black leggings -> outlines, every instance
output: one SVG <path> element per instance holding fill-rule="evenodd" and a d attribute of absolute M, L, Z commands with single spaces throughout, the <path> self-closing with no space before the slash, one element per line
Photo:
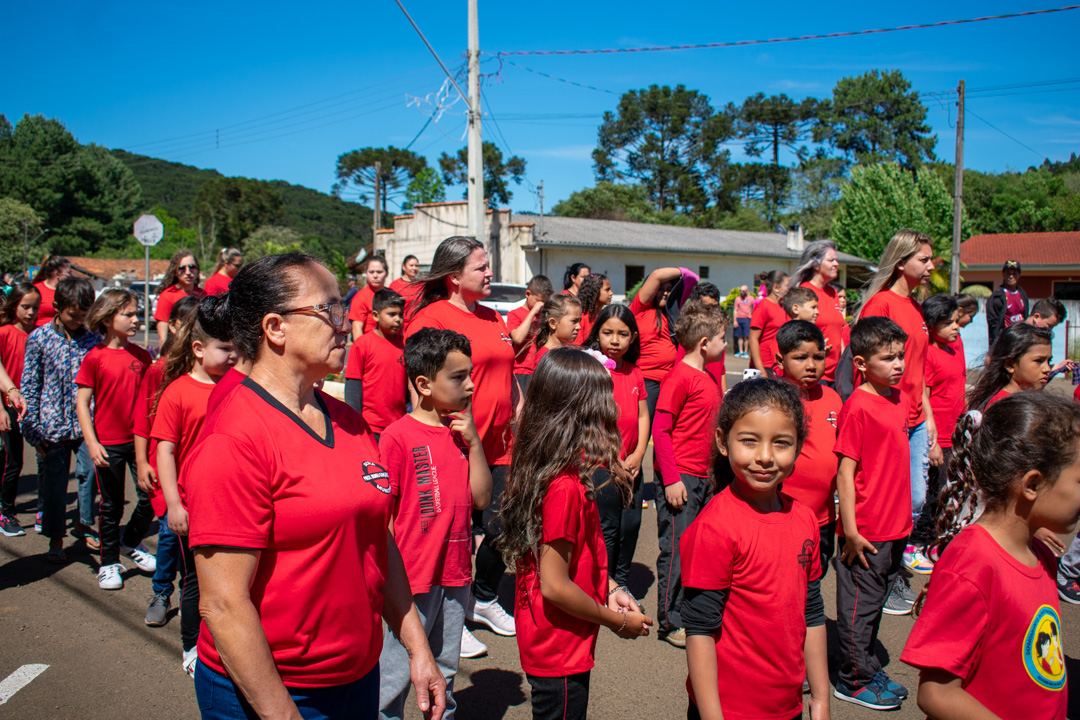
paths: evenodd
<path fill-rule="evenodd" d="M 601 467 L 593 475 L 594 486 L 597 488 L 595 497 L 607 550 L 608 574 L 619 586 L 627 584 L 638 539 L 642 515 L 642 503 L 644 495 L 644 487 L 640 470 L 634 478 L 633 493 L 629 507 L 625 507 L 622 493 L 613 481 L 609 482 L 609 472 Z"/>
<path fill-rule="evenodd" d="M 137 502 L 121 539 L 120 528 L 124 510 L 126 481 L 125 466 L 129 469 L 132 479 L 136 478 L 134 442 L 117 445 L 103 446 L 109 458 L 107 467 L 95 467 L 100 497 L 99 526 L 101 562 L 103 566 L 119 562 L 121 542 L 125 547 L 135 547 L 142 541 L 154 519 L 154 513 L 149 498 L 141 489 L 137 489 Z"/>
<path fill-rule="evenodd" d="M 507 465 L 490 466 L 492 478 L 492 491 L 490 504 L 481 512 L 481 525 L 484 532 L 484 537 L 477 551 L 475 565 L 476 572 L 473 587 L 473 594 L 477 601 L 486 603 L 496 599 L 500 581 L 507 568 L 500 553 L 493 545 L 504 529 L 499 515 L 502 497 L 505 490 L 505 476 Z"/>
<path fill-rule="evenodd" d="M 180 601 L 182 646 L 184 651 L 188 651 L 196 646 L 200 631 L 201 619 L 199 612 L 199 588 L 193 553 L 190 549 L 188 535 L 178 536 L 182 555 L 182 566 L 183 576 L 180 583 L 181 595 Z"/>
<path fill-rule="evenodd" d="M 18 491 L 18 484 L 21 474 L 24 457 L 24 443 L 19 424 L 16 419 L 17 414 L 14 408 L 5 408 L 10 420 L 11 430 L 2 433 L 3 451 L 2 476 L 0 476 L 0 514 L 14 518 L 16 514 L 16 502 Z"/>

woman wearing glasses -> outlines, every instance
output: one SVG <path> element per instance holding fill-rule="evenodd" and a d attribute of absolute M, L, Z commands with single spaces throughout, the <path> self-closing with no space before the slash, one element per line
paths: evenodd
<path fill-rule="evenodd" d="M 160 341 L 163 345 L 168 334 L 168 321 L 173 304 L 183 297 L 190 296 L 201 298 L 207 294 L 199 285 L 199 266 L 193 252 L 184 248 L 174 253 L 171 259 L 164 279 L 158 289 L 159 294 L 153 316 Z"/>
<path fill-rule="evenodd" d="M 244 263 L 241 251 L 235 248 L 225 248 L 221 252 L 215 265 L 207 279 L 203 287 L 207 295 L 219 295 L 226 291 Z"/>
<path fill-rule="evenodd" d="M 378 715 L 379 671 L 383 619 L 409 650 L 411 675 L 421 711 L 440 717 L 445 706 L 445 683 L 430 651 L 398 549 L 388 530 L 392 502 L 389 480 L 370 430 L 353 408 L 318 391 L 314 383 L 344 368 L 349 329 L 335 277 L 318 261 L 301 253 L 263 257 L 242 268 L 225 295 L 202 301 L 200 316 L 227 319 L 238 354 L 253 361 L 249 376 L 210 415 L 180 477 L 180 490 L 189 510 L 189 538 L 200 583 L 200 610 L 207 632 L 199 634 L 195 688 L 203 718 L 290 717 L 374 718 Z"/>

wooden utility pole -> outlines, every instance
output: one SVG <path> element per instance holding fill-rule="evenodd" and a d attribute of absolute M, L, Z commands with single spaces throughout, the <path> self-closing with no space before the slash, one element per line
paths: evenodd
<path fill-rule="evenodd" d="M 373 223 L 373 244 L 375 241 L 374 233 L 381 229 L 381 208 L 380 204 L 381 176 L 381 162 L 377 160 L 374 164 L 374 170 L 375 178 L 374 182 Z"/>
<path fill-rule="evenodd" d="M 485 214 L 484 199 L 479 64 L 478 0 L 469 0 L 468 5 L 468 147 L 467 151 L 468 171 L 467 195 L 468 199 L 468 234 L 485 243 L 489 239 L 484 237 Z M 497 254 L 498 248 L 491 248 Z"/>
<path fill-rule="evenodd" d="M 962 199 L 963 193 L 963 157 L 964 135 L 965 101 L 965 81 L 960 79 L 958 89 L 958 113 L 956 127 L 954 198 L 953 239 L 950 269 L 950 293 L 955 295 L 959 292 L 961 259 L 961 231 L 963 207 Z"/>

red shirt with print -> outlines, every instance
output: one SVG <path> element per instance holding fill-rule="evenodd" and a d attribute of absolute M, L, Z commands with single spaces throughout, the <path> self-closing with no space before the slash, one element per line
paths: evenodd
<path fill-rule="evenodd" d="M 673 418 L 672 442 L 674 450 L 674 460 L 679 473 L 692 475 L 703 478 L 708 476 L 716 419 L 721 402 L 720 391 L 716 381 L 710 374 L 692 367 L 684 362 L 679 362 L 661 384 L 656 410 L 670 413 Z M 677 477 L 670 482 L 678 482 Z"/>
<path fill-rule="evenodd" d="M 802 393 L 805 414 L 808 421 L 808 433 L 791 475 L 783 481 L 783 491 L 814 511 L 819 527 L 836 520 L 835 497 L 838 459 L 834 452 L 837 436 L 837 423 L 843 404 L 838 394 L 832 389 L 819 384 Z"/>
<path fill-rule="evenodd" d="M 361 380 L 363 401 L 362 416 L 376 434 L 380 433 L 392 423 L 406 414 L 407 377 L 403 357 L 403 341 L 400 334 L 388 338 L 379 336 L 374 330 L 363 335 L 351 345 L 345 372 L 346 379 Z"/>
<path fill-rule="evenodd" d="M 716 644 L 719 698 L 725 719 L 798 718 L 802 708 L 802 684 L 805 677 L 804 647 L 806 632 L 805 614 L 808 582 L 821 578 L 818 525 L 811 510 L 781 492 L 782 507 L 778 512 L 763 513 L 750 506 L 729 486 L 708 502 L 682 536 L 680 548 L 683 587 L 729 591 L 721 625 L 712 636 Z M 747 679 L 752 677 L 754 692 L 747 692 Z M 694 694 L 688 678 L 687 688 L 693 700 Z"/>
<path fill-rule="evenodd" d="M 148 351 L 137 345 L 129 342 L 124 348 L 113 349 L 100 345 L 90 350 L 80 366 L 75 381 L 77 385 L 90 388 L 93 392 L 93 424 L 99 443 L 106 446 L 123 444 L 134 441 L 133 429 L 140 381 L 153 360 Z"/>
<path fill-rule="evenodd" d="M 636 296 L 629 307 L 637 322 L 641 349 L 637 364 L 646 379 L 661 382 L 672 369 L 676 362 L 676 345 L 672 342 L 668 320 L 664 313 L 642 304 Z M 659 315 L 661 327 L 657 328 L 656 319 Z"/>
<path fill-rule="evenodd" d="M 890 290 L 883 290 L 874 295 L 866 304 L 860 317 L 884 316 L 893 319 L 908 336 L 904 347 L 905 357 L 904 371 L 899 387 L 909 404 L 909 415 L 908 426 L 913 428 L 926 420 L 922 405 L 925 382 L 925 368 L 927 348 L 929 344 L 929 337 L 920 305 L 910 297 L 903 297 Z"/>
<path fill-rule="evenodd" d="M 759 350 L 762 363 L 764 368 L 768 369 L 776 366 L 776 356 L 778 352 L 778 346 L 776 342 L 776 335 L 780 327 L 789 320 L 787 314 L 780 305 L 766 298 L 755 308 L 751 317 L 751 328 L 761 330 L 761 335 L 759 341 Z"/>
<path fill-rule="evenodd" d="M 857 464 L 854 480 L 855 492 L 855 511 L 858 534 L 870 542 L 885 542 L 907 537 L 912 529 L 912 514 L 908 436 L 907 431 L 907 405 L 900 391 L 894 388 L 887 398 L 858 388 L 854 391 L 843 406 L 838 419 L 838 433 L 834 450 L 837 455 L 854 459 Z M 838 521 L 837 536 L 846 537 L 842 516 Z"/>
<path fill-rule="evenodd" d="M 521 667 L 526 673 L 540 677 L 559 677 L 586 672 L 592 668 L 599 625 L 570 615 L 542 596 L 539 572 L 534 555 L 530 554 L 518 564 L 515 597 L 515 620 Z M 595 502 L 587 498 L 585 487 L 575 472 L 565 472 L 552 480 L 542 502 L 542 545 L 565 539 L 573 546 L 569 567 L 569 579 L 597 603 L 606 604 L 608 582 L 607 557 L 599 515 Z"/>

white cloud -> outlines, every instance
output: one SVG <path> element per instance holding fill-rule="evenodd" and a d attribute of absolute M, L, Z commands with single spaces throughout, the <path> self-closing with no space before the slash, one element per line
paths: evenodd
<path fill-rule="evenodd" d="M 579 161 L 582 160 L 591 160 L 591 153 L 595 149 L 596 145 L 567 145 L 529 150 L 524 150 L 519 153 L 526 158 L 533 157 L 547 157 Z"/>
<path fill-rule="evenodd" d="M 1075 127 L 1080 126 L 1080 119 L 1077 119 L 1062 115 L 1052 115 L 1044 117 L 1034 117 L 1028 118 L 1028 122 L 1038 125 L 1049 126 L 1071 126 Z"/>

